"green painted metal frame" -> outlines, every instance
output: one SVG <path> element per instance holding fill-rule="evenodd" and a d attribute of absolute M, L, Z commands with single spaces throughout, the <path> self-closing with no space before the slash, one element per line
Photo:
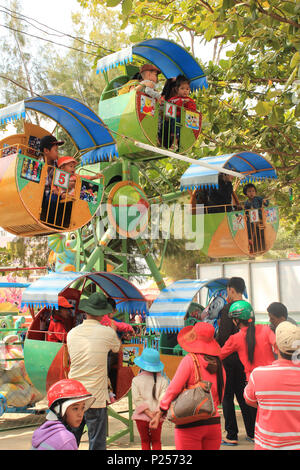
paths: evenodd
<path fill-rule="evenodd" d="M 108 436 L 106 441 L 107 445 L 108 445 L 126 435 L 129 434 L 130 442 L 134 442 L 134 429 L 132 417 L 133 411 L 132 395 L 131 390 L 127 393 L 128 403 L 128 410 L 125 410 L 125 412 L 128 412 L 129 416 L 128 418 L 122 416 L 120 412 L 118 413 L 112 408 L 108 405 L 108 417 L 111 417 L 123 423 L 126 427 L 125 429 L 117 432 L 113 435 L 109 437 L 109 425 L 108 428 Z"/>

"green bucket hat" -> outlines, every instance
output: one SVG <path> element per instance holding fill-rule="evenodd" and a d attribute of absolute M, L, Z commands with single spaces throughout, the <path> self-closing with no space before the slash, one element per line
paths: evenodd
<path fill-rule="evenodd" d="M 112 312 L 112 306 L 107 302 L 107 298 L 103 292 L 94 292 L 87 298 L 80 300 L 78 308 L 82 311 L 93 316 L 103 316 Z"/>

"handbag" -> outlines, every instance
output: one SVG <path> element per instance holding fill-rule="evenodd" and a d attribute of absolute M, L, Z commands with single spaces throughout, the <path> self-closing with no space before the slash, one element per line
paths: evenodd
<path fill-rule="evenodd" d="M 195 368 L 195 374 L 196 380 L 195 384 L 185 387 L 184 389 L 171 404 L 167 415 L 167 419 L 177 425 L 187 424 L 213 417 L 216 413 L 216 409 L 214 403 L 211 391 L 212 383 L 201 379 L 201 375 L 200 368 L 196 354 L 190 354 L 193 360 Z"/>

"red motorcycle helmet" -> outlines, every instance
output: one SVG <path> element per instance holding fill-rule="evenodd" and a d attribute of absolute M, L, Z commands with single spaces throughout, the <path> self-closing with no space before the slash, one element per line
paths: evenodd
<path fill-rule="evenodd" d="M 53 384 L 49 389 L 47 393 L 48 405 L 49 409 L 53 409 L 53 407 L 57 404 L 67 400 L 82 401 L 87 401 L 87 407 L 88 409 L 95 400 L 95 398 L 86 389 L 79 381 L 72 379 L 63 379 Z"/>

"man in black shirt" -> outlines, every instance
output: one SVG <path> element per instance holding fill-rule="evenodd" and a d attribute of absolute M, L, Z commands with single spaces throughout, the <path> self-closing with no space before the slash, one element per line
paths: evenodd
<path fill-rule="evenodd" d="M 226 385 L 222 404 L 225 423 L 226 436 L 223 440 L 223 444 L 228 445 L 238 445 L 238 429 L 235 410 L 234 397 L 235 397 L 240 407 L 247 435 L 248 440 L 254 441 L 254 433 L 255 419 L 256 415 L 255 410 L 246 404 L 243 394 L 246 383 L 246 378 L 243 366 L 236 351 L 223 360 L 223 364 L 226 372 Z M 223 308 L 220 313 L 220 321 L 218 333 L 216 338 L 221 347 L 223 346 L 229 337 L 239 331 L 232 321 L 228 316 L 229 308 L 234 301 L 242 300 L 246 288 L 244 280 L 238 277 L 233 277 L 228 281 L 227 288 L 228 302 Z"/>

